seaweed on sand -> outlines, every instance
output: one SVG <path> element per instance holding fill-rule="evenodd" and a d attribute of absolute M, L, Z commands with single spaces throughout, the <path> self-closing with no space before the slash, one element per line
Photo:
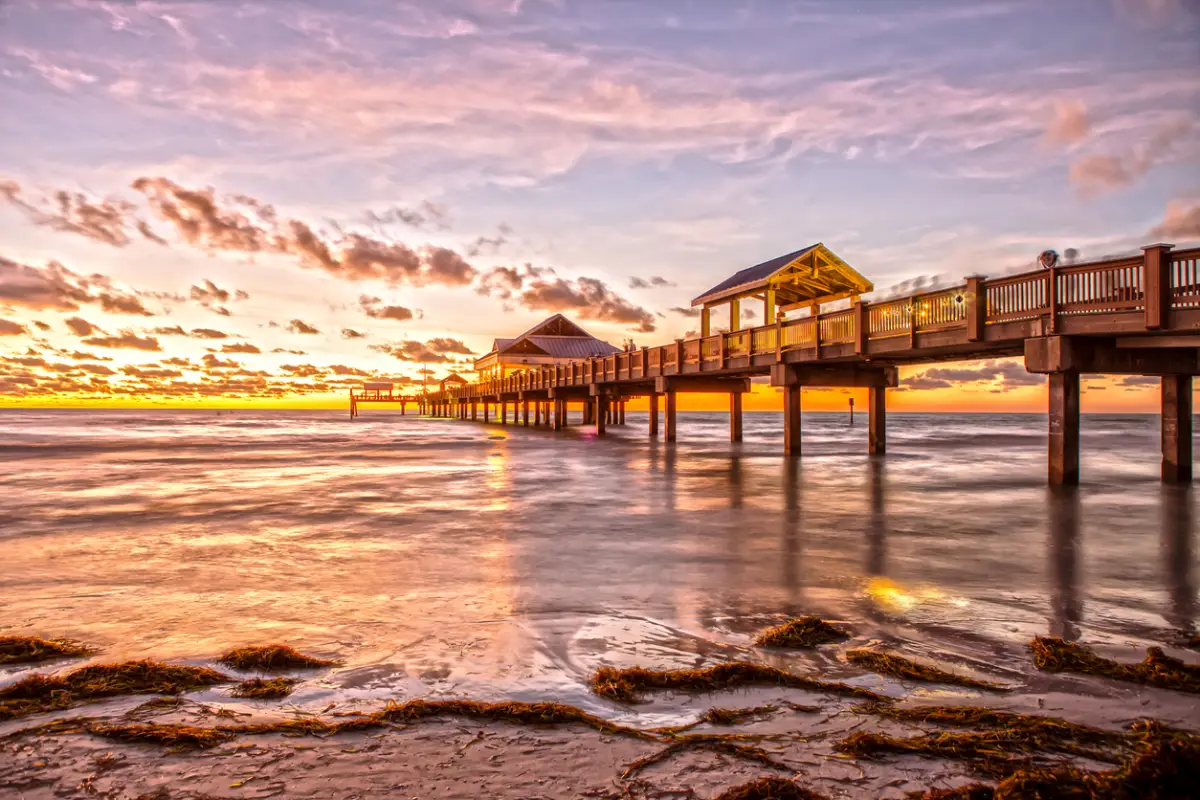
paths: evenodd
<path fill-rule="evenodd" d="M 373 716 L 382 721 L 405 723 L 438 716 L 457 716 L 532 725 L 573 724 L 584 724 L 606 734 L 620 734 L 642 739 L 655 739 L 654 735 L 625 726 L 621 726 L 572 706 L 549 702 L 536 703 L 522 702 L 507 702 L 489 703 L 464 700 L 448 700 L 438 701 L 415 699 L 400 704 L 392 703 Z"/>
<path fill-rule="evenodd" d="M 657 671 L 637 667 L 624 669 L 609 667 L 599 668 L 591 680 L 592 691 L 600 695 L 617 701 L 636 702 L 642 692 L 655 689 L 709 692 L 749 685 L 774 685 L 843 695 L 879 702 L 887 702 L 885 697 L 869 690 L 838 682 L 831 682 L 793 674 L 774 667 L 751 662 L 738 661 L 720 664 L 703 669 L 688 669 Z"/>
<path fill-rule="evenodd" d="M 999 685 L 955 674 L 891 654 L 865 648 L 849 650 L 846 655 L 849 662 L 869 670 L 907 680 L 952 684 L 973 688 L 994 690 L 1005 688 Z"/>
<path fill-rule="evenodd" d="M 622 772 L 622 778 L 628 779 L 643 769 L 666 760 L 678 753 L 695 749 L 704 749 L 739 759 L 754 762 L 773 769 L 792 771 L 792 768 L 773 759 L 770 754 L 758 747 L 741 743 L 746 737 L 704 734 L 685 734 L 676 737 L 663 749 L 633 762 Z"/>
<path fill-rule="evenodd" d="M 976 772 L 995 777 L 1003 777 L 1022 769 L 1031 769 L 1038 766 L 1042 741 L 1027 734 L 999 731 L 958 733 L 941 731 L 910 737 L 899 737 L 873 732 L 856 732 L 838 742 L 834 748 L 843 754 L 872 759 L 884 753 L 912 754 L 967 762 Z"/>
<path fill-rule="evenodd" d="M 252 646 L 234 649 L 227 652 L 219 658 L 217 662 L 232 668 L 245 671 L 257 670 L 265 672 L 298 669 L 311 669 L 338 665 L 339 661 L 325 660 L 304 654 L 287 645 L 274 644 L 263 646 Z"/>
<path fill-rule="evenodd" d="M 121 695 L 146 694 L 174 694 L 229 682 L 229 677 L 209 668 L 173 665 L 150 660 L 142 660 L 108 664 L 89 665 L 62 675 L 34 674 L 0 690 L 0 719 L 12 718 L 35 713 L 57 710 L 90 700 Z"/>
<path fill-rule="evenodd" d="M 75 641 L 62 639 L 47 639 L 14 635 L 0 636 L 0 664 L 26 663 L 70 657 L 80 657 L 92 654 L 94 650 Z"/>
<path fill-rule="evenodd" d="M 802 787 L 797 783 L 791 780 L 769 777 L 764 777 L 751 782 L 732 787 L 718 796 L 715 800 L 825 800 L 824 796 Z"/>
<path fill-rule="evenodd" d="M 176 748 L 205 748 L 214 746 L 234 738 L 233 734 L 218 728 L 208 728 L 177 724 L 139 723 L 96 723 L 88 726 L 87 730 L 94 735 L 121 742 L 143 744 L 153 744 Z"/>
<path fill-rule="evenodd" d="M 1083 800 L 1166 800 L 1195 796 L 1195 788 L 1200 780 L 1200 741 L 1195 736 L 1166 731 L 1160 727 L 1155 731 L 1152 726 L 1143 734 L 1148 737 L 1138 753 L 1128 758 L 1116 770 L 1089 772 L 1070 765 L 1055 769 L 1020 769 L 1004 777 L 994 788 L 980 783 L 949 790 L 932 790 L 918 797 L 922 800 L 1016 800 L 1023 798 L 1067 798 Z"/>
<path fill-rule="evenodd" d="M 758 716 L 763 716 L 777 711 L 779 707 L 775 705 L 766 705 L 757 707 L 738 709 L 730 709 L 719 707 L 710 708 L 700 716 L 700 721 L 715 725 L 728 726 L 736 725 L 748 719 Z"/>
<path fill-rule="evenodd" d="M 232 697 L 254 699 L 275 699 L 285 697 L 291 694 L 294 688 L 300 681 L 288 678 L 277 677 L 268 679 L 256 678 L 244 681 L 236 686 L 231 692 Z"/>
<path fill-rule="evenodd" d="M 806 616 L 790 620 L 778 626 L 766 629 L 757 634 L 754 640 L 754 645 L 787 648 L 809 648 L 824 644 L 844 641 L 851 637 L 849 631 L 815 616 Z"/>
<path fill-rule="evenodd" d="M 1032 741 L 1040 740 L 1049 743 L 1045 749 L 1055 749 L 1051 746 L 1054 742 L 1085 744 L 1100 748 L 1118 749 L 1131 745 L 1129 734 L 1091 727 L 1048 716 L 1022 714 L 972 706 L 931 706 L 903 707 L 892 705 L 865 704 L 854 709 L 862 713 L 869 713 L 901 721 L 988 729 L 1029 736 Z M 1089 757 L 1096 758 L 1102 754 L 1102 749 L 1090 752 Z"/>
<path fill-rule="evenodd" d="M 1067 672 L 1104 677 L 1192 693 L 1200 693 L 1200 666 L 1189 665 L 1178 659 L 1165 655 L 1159 647 L 1150 647 L 1144 660 L 1135 664 L 1126 664 L 1098 656 L 1088 647 L 1053 637 L 1035 637 L 1030 644 L 1036 668 L 1050 672 Z"/>

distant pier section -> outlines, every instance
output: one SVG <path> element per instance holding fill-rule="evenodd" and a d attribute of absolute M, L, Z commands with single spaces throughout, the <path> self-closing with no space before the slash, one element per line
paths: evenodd
<path fill-rule="evenodd" d="M 886 395 L 898 382 L 897 366 L 1023 355 L 1027 371 L 1049 376 L 1048 480 L 1051 485 L 1079 483 L 1080 374 L 1148 375 L 1161 377 L 1161 476 L 1164 482 L 1189 482 L 1193 475 L 1192 378 L 1200 372 L 1200 248 L 1176 251 L 1170 244 L 1150 244 L 1138 256 L 1067 265 L 1049 259 L 1040 270 L 994 279 L 972 275 L 962 285 L 874 303 L 860 299 L 873 285 L 820 243 L 739 271 L 693 301 L 700 310 L 700 336 L 656 346 L 617 350 L 590 353 L 574 350 L 599 342 L 559 315 L 514 340 L 498 340 L 477 382 L 448 385 L 413 398 L 424 414 L 489 422 L 493 406 L 499 422 L 506 425 L 511 404 L 514 423 L 544 425 L 557 429 L 565 425 L 569 403 L 582 404 L 585 422 L 603 436 L 607 425 L 623 424 L 626 401 L 647 396 L 650 406 L 649 435 L 658 437 L 661 408 L 664 439 L 674 441 L 677 435 L 676 396 L 681 392 L 728 393 L 731 441 L 742 439 L 742 395 L 750 390 L 750 378 L 764 375 L 784 393 L 783 451 L 791 456 L 801 453 L 801 400 L 803 387 L 856 387 L 868 389 L 868 453 L 881 456 L 886 450 Z M 761 302 L 764 325 L 742 329 L 742 302 Z M 713 333 L 710 324 L 711 308 L 728 306 L 730 329 Z M 822 305 L 847 300 L 850 308 L 823 312 Z"/>

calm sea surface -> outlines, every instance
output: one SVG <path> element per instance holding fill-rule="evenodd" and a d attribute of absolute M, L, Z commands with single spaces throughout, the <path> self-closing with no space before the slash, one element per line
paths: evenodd
<path fill-rule="evenodd" d="M 1160 486 L 1156 416 L 1085 416 L 1083 432 L 1083 488 L 1055 494 L 1045 486 L 1045 418 L 1025 415 L 890 415 L 887 458 L 867 458 L 865 417 L 851 429 L 844 414 L 805 414 L 803 458 L 783 459 L 780 414 L 746 414 L 746 442 L 730 445 L 725 414 L 681 414 L 678 444 L 647 441 L 645 413 L 600 439 L 578 426 L 563 432 L 431 419 L 370 409 L 352 423 L 344 412 L 0 412 L 0 631 L 77 638 L 103 648 L 102 660 L 149 656 L 202 664 L 231 646 L 280 641 L 346 662 L 294 694 L 296 704 L 417 695 L 550 698 L 596 708 L 585 681 L 598 664 L 684 667 L 752 655 L 752 631 L 787 614 L 812 613 L 853 623 L 858 642 L 873 641 L 1003 676 L 1029 660 L 1022 647 L 1034 634 L 1065 635 L 1131 656 L 1129 646 L 1167 643 L 1196 623 L 1194 491 Z M 846 669 L 829 655 L 802 655 L 827 673 Z M 0 684 L 25 673 L 0 670 Z"/>

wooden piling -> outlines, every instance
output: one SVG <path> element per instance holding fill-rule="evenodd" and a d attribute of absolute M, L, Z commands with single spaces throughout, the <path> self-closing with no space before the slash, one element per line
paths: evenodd
<path fill-rule="evenodd" d="M 672 442 L 676 441 L 677 421 L 676 422 L 677 412 L 676 391 L 673 389 L 668 389 L 664 394 L 665 401 L 664 405 L 665 441 Z"/>
<path fill-rule="evenodd" d="M 743 440 L 743 406 L 741 393 L 733 392 L 730 395 L 730 440 L 733 442 L 739 442 Z"/>
<path fill-rule="evenodd" d="M 529 427 L 530 423 L 530 402 L 527 400 L 522 400 L 522 423 L 523 427 Z"/>
<path fill-rule="evenodd" d="M 649 396 L 649 426 L 648 433 L 651 438 L 657 438 L 659 430 L 659 397 L 657 393 L 652 392 Z"/>
<path fill-rule="evenodd" d="M 784 402 L 784 453 L 788 455 L 799 455 L 801 451 L 801 397 L 802 387 L 798 384 L 790 384 L 784 386 L 783 398 Z"/>
<path fill-rule="evenodd" d="M 868 388 L 869 422 L 868 428 L 869 440 L 868 452 L 872 455 L 882 455 L 886 453 L 886 388 L 881 386 Z"/>
<path fill-rule="evenodd" d="M 1161 377 L 1161 423 L 1162 445 L 1161 479 L 1168 483 L 1187 483 L 1193 479 L 1193 408 L 1192 377 L 1187 375 Z"/>
<path fill-rule="evenodd" d="M 1048 480 L 1051 485 L 1075 485 L 1079 483 L 1079 461 L 1080 389 L 1079 372 L 1050 372 L 1049 379 L 1049 415 Z"/>
<path fill-rule="evenodd" d="M 608 399 L 603 395 L 599 395 L 594 398 L 594 408 L 595 428 L 597 436 L 604 436 L 606 433 L 606 424 L 610 415 Z"/>

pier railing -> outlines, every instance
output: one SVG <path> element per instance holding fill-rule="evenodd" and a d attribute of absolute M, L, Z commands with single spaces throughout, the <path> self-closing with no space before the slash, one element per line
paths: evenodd
<path fill-rule="evenodd" d="M 858 354 L 866 352 L 869 341 L 906 336 L 914 343 L 916 335 L 965 328 L 968 342 L 983 340 L 987 325 L 1045 319 L 1044 332 L 1054 333 L 1061 318 L 1116 313 L 1143 313 L 1150 329 L 1151 319 L 1175 309 L 1200 309 L 1200 248 L 1176 251 L 1156 246 L 1140 256 L 1058 267 L 993 279 L 973 277 L 961 285 L 878 302 L 856 302 L 851 308 L 760 326 L 559 365 L 534 368 L 499 379 L 492 379 L 447 390 L 445 397 L 491 395 L 632 379 L 684 371 L 684 365 L 697 365 L 701 371 L 722 369 L 727 361 L 806 348 L 820 353 L 821 347 L 852 344 Z"/>

